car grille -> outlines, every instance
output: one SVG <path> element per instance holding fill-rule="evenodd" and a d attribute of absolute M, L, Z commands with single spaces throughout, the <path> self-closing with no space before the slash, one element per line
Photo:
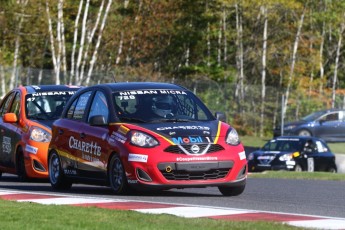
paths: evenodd
<path fill-rule="evenodd" d="M 194 172 L 178 171 L 174 171 L 169 173 L 165 172 L 162 172 L 163 176 L 168 180 L 206 180 L 219 179 L 223 178 L 228 174 L 229 170 L 230 169 L 214 169 L 206 172 Z"/>
<path fill-rule="evenodd" d="M 233 161 L 227 161 L 225 162 L 203 162 L 191 163 L 187 162 L 173 163 L 175 162 L 167 163 L 161 163 L 158 165 L 158 169 L 167 180 L 211 180 L 224 178 L 231 170 L 233 166 Z"/>
<path fill-rule="evenodd" d="M 225 149 L 220 145 L 218 144 L 200 144 L 196 145 L 201 149 L 198 152 L 198 153 L 193 152 L 191 148 L 195 145 L 172 145 L 168 147 L 163 151 L 176 154 L 194 154 L 198 155 L 203 154 L 217 152 Z M 185 152 L 186 150 L 187 152 L 187 153 Z"/>

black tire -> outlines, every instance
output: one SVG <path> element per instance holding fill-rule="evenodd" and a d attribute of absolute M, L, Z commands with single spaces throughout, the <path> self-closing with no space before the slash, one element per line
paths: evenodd
<path fill-rule="evenodd" d="M 305 129 L 303 129 L 298 132 L 298 136 L 312 136 L 311 132 Z"/>
<path fill-rule="evenodd" d="M 28 180 L 28 179 L 25 166 L 24 156 L 23 152 L 19 149 L 17 154 L 16 171 L 18 178 L 21 182 L 24 182 Z"/>
<path fill-rule="evenodd" d="M 331 167 L 326 171 L 332 173 L 337 173 L 337 169 L 335 167 Z"/>
<path fill-rule="evenodd" d="M 220 186 L 218 187 L 219 191 L 223 194 L 221 195 L 228 196 L 237 196 L 241 194 L 242 194 L 245 189 L 246 184 L 242 184 L 244 185 L 233 187 L 229 186 Z"/>
<path fill-rule="evenodd" d="M 2 172 L 0 170 L 0 180 L 2 176 Z"/>
<path fill-rule="evenodd" d="M 58 190 L 66 190 L 71 188 L 72 184 L 72 182 L 66 179 L 64 175 L 62 170 L 60 158 L 56 152 L 54 151 L 52 151 L 49 157 L 48 165 L 49 171 L 49 178 L 52 188 Z"/>
<path fill-rule="evenodd" d="M 302 166 L 300 164 L 296 164 L 294 170 L 296 172 L 302 172 L 303 170 Z"/>
<path fill-rule="evenodd" d="M 118 195 L 125 194 L 129 192 L 129 187 L 126 176 L 124 167 L 119 156 L 115 155 L 111 158 L 109 166 L 109 174 L 108 172 L 109 178 L 109 182 L 110 186 L 114 193 Z"/>

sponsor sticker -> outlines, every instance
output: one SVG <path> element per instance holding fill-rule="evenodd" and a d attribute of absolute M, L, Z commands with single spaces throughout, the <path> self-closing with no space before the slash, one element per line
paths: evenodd
<path fill-rule="evenodd" d="M 128 161 L 137 162 L 142 162 L 147 163 L 148 157 L 147 155 L 140 154 L 136 154 L 130 153 L 128 156 Z"/>
<path fill-rule="evenodd" d="M 113 132 L 111 135 L 110 140 L 116 140 L 124 144 L 126 142 L 127 138 L 121 134 L 117 132 Z"/>
<path fill-rule="evenodd" d="M 177 156 L 176 161 L 181 162 L 199 161 L 211 161 L 218 160 L 218 157 L 213 157 L 207 156 L 209 157 L 190 157 L 186 158 L 182 157 L 178 157 Z"/>
<path fill-rule="evenodd" d="M 246 159 L 246 156 L 245 151 L 240 152 L 238 153 L 240 160 L 242 160 Z"/>
<path fill-rule="evenodd" d="M 26 145 L 25 150 L 25 151 L 35 154 L 37 154 L 38 148 L 28 145 Z"/>
<path fill-rule="evenodd" d="M 126 127 L 122 125 L 121 125 L 118 130 L 118 132 L 124 135 L 126 135 L 128 133 L 129 129 Z"/>
<path fill-rule="evenodd" d="M 4 153 L 8 153 L 8 155 L 11 151 L 11 138 L 9 137 L 4 136 L 3 138 L 3 142 L 2 145 L 3 151 Z"/>

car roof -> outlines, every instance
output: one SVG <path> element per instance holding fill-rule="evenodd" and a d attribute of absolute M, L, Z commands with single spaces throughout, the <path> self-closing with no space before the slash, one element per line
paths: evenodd
<path fill-rule="evenodd" d="M 311 140 L 309 139 L 316 140 L 321 140 L 320 138 L 309 136 L 281 136 L 277 137 L 271 140 L 290 140 L 294 139 L 297 140 L 295 139 L 302 140 Z"/>
<path fill-rule="evenodd" d="M 179 85 L 171 83 L 155 82 L 121 82 L 117 83 L 107 83 L 103 84 L 95 85 L 95 87 L 103 87 L 108 88 L 112 91 L 117 91 L 136 90 L 148 90 L 153 89 L 182 90 L 187 90 L 187 89 Z"/>
<path fill-rule="evenodd" d="M 29 86 L 24 86 L 29 94 L 41 92 L 62 91 L 75 91 L 81 88 L 80 86 L 62 85 L 27 85 Z"/>
<path fill-rule="evenodd" d="M 325 113 L 332 112 L 341 111 L 345 111 L 345 109 L 340 109 L 334 108 L 332 109 L 328 109 L 317 111 L 314 112 L 321 112 Z"/>

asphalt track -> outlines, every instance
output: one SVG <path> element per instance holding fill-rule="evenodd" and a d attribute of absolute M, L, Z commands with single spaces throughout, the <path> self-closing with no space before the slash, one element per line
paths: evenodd
<path fill-rule="evenodd" d="M 53 196 L 69 196 L 79 201 L 62 200 L 62 204 L 86 205 L 95 205 L 103 208 L 128 209 L 149 213 L 165 213 L 187 217 L 207 217 L 221 219 L 254 220 L 282 221 L 292 225 L 315 229 L 345 229 L 345 198 L 344 193 L 345 181 L 327 181 L 249 178 L 246 189 L 242 195 L 237 197 L 223 197 L 216 188 L 185 189 L 181 190 L 176 189 L 157 193 L 149 193 L 135 194 L 128 196 L 116 196 L 112 194 L 110 189 L 106 187 L 75 184 L 69 192 L 57 193 L 52 190 L 49 183 L 45 181 L 36 181 L 28 183 L 20 183 L 15 176 L 4 174 L 0 182 L 0 199 L 13 199 L 47 203 L 56 202 Z M 42 200 L 37 194 L 44 197 L 51 196 L 49 201 Z M 19 196 L 24 193 L 32 195 Z M 12 196 L 7 193 L 16 194 Z"/>

